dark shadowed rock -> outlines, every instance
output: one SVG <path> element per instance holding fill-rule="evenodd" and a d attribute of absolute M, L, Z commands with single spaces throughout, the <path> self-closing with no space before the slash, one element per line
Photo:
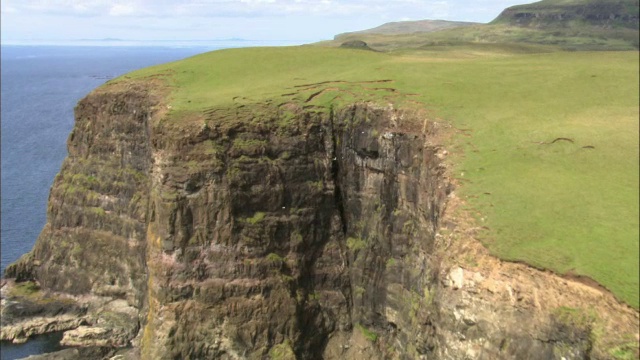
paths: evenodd
<path fill-rule="evenodd" d="M 545 0 L 529 4 L 513 6 L 506 9 L 492 22 L 497 23 L 507 23 L 518 26 L 527 27 L 571 27 L 577 24 L 595 26 L 605 28 L 629 28 L 637 31 L 639 27 L 639 4 L 637 0 L 577 0 L 567 1 Z"/>
<path fill-rule="evenodd" d="M 84 348 L 76 348 L 66 349 L 50 353 L 29 356 L 24 360 L 76 360 L 99 359 L 109 359 L 114 352 L 113 349 L 92 347 L 88 347 Z M 128 358 L 122 357 L 116 359 L 123 360 Z"/>
<path fill-rule="evenodd" d="M 368 46 L 366 42 L 359 40 L 350 40 L 352 41 L 348 41 L 341 44 L 340 47 L 345 48 L 350 48 L 366 50 L 373 50 Z"/>

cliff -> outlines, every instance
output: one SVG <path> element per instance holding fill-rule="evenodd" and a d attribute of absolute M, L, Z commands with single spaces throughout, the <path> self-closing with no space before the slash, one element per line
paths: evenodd
<path fill-rule="evenodd" d="M 132 358 L 155 359 L 507 359 L 542 358 L 569 359 L 608 358 L 611 348 L 627 349 L 616 334 L 635 334 L 639 314 L 601 290 L 522 265 L 504 263 L 488 255 L 474 238 L 479 229 L 455 193 L 456 181 L 451 176 L 442 142 L 456 130 L 430 119 L 424 112 L 360 102 L 325 108 L 295 103 L 258 103 L 212 108 L 174 121 L 167 97 L 155 80 L 124 80 L 106 85 L 90 94 L 76 106 L 76 125 L 68 140 L 69 154 L 50 192 L 47 223 L 33 251 L 8 268 L 6 275 L 18 282 L 35 281 L 32 289 L 9 281 L 3 288 L 3 339 L 19 339 L 39 331 L 66 330 L 63 343 L 82 346 L 64 357 L 111 357 L 118 352 Z M 31 304 L 33 311 L 25 311 L 18 304 Z"/>
<path fill-rule="evenodd" d="M 546 0 L 529 4 L 510 7 L 504 10 L 493 22 L 498 23 L 507 23 L 518 26 L 545 27 L 553 26 L 572 27 L 578 25 L 588 25 L 603 28 L 626 28 L 638 31 L 639 9 L 639 2 L 635 0 L 578 0 L 564 1 Z"/>
<path fill-rule="evenodd" d="M 485 48 L 500 47 L 514 51 L 516 47 L 521 52 L 541 52 L 559 49 L 574 51 L 604 51 L 637 50 L 639 46 L 639 15 L 640 9 L 638 0 L 545 0 L 527 4 L 506 7 L 494 20 L 487 24 L 429 21 L 413 21 L 390 23 L 369 30 L 339 34 L 331 41 L 322 42 L 323 45 L 336 46 L 349 41 L 365 41 L 373 50 L 389 52 L 402 51 L 410 48 L 428 51 L 455 47 L 476 49 L 483 52 Z"/>

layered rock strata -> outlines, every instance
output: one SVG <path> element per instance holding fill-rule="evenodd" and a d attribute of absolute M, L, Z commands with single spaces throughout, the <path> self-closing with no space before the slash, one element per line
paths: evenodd
<path fill-rule="evenodd" d="M 637 0 L 609 0 L 605 1 L 578 2 L 559 4 L 543 1 L 531 4 L 513 6 L 504 10 L 495 21 L 511 23 L 511 25 L 541 27 L 552 25 L 569 26 L 573 23 L 582 23 L 604 28 L 625 28 L 638 30 L 639 13 L 638 15 L 639 4 Z"/>
<path fill-rule="evenodd" d="M 437 142 L 443 128 L 417 113 L 358 103 L 341 109 L 303 108 L 294 104 L 248 106 L 211 110 L 176 121 L 165 104 L 146 85 L 118 83 L 102 87 L 80 102 L 76 110 L 76 125 L 69 139 L 69 155 L 51 190 L 47 223 L 33 251 L 7 269 L 7 276 L 19 281 L 36 280 L 45 293 L 65 294 L 75 304 L 90 304 L 64 337 L 65 344 L 103 349 L 106 358 L 120 348 L 135 347 L 127 356 L 149 359 L 463 359 L 586 358 L 599 356 L 618 344 L 595 339 L 596 319 L 581 316 L 580 304 L 604 303 L 609 314 L 619 313 L 606 324 L 636 334 L 638 315 L 605 293 L 592 294 L 581 288 L 570 293 L 586 303 L 560 297 L 563 289 L 527 267 L 507 269 L 473 243 L 473 226 L 460 208 L 444 160 L 446 153 Z M 9 291 L 5 302 L 29 298 Z M 26 316 L 13 316 L 11 326 L 20 326 Z"/>

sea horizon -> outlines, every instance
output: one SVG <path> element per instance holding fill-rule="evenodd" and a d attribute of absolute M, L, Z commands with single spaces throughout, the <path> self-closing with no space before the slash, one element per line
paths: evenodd
<path fill-rule="evenodd" d="M 307 39 L 303 40 L 261 40 L 238 38 L 203 40 L 143 40 L 127 39 L 107 38 L 105 39 L 85 39 L 63 40 L 1 40 L 0 46 L 14 46 L 37 47 L 41 46 L 46 47 L 169 47 L 173 48 L 196 47 L 206 47 L 229 48 L 255 46 L 293 46 L 305 44 L 322 40 L 315 39 L 311 40 Z"/>

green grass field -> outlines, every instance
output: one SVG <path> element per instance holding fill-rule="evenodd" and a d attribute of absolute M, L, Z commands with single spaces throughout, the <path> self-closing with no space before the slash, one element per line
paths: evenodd
<path fill-rule="evenodd" d="M 458 136 L 449 145 L 455 164 L 455 176 L 464 180 L 458 190 L 478 214 L 478 223 L 489 228 L 481 238 L 492 253 L 504 259 L 521 261 L 561 273 L 570 272 L 591 277 L 636 309 L 639 305 L 639 103 L 638 52 L 534 52 L 539 48 L 503 45 L 470 45 L 439 49 L 435 48 L 387 53 L 313 46 L 225 50 L 199 55 L 183 61 L 145 69 L 127 76 L 136 78 L 159 73 L 168 74 L 172 85 L 170 118 L 177 123 L 188 114 L 209 108 L 231 106 L 241 101 L 249 104 L 272 100 L 276 103 L 290 101 L 305 102 L 315 90 L 326 89 L 322 96 L 317 96 L 311 102 L 322 105 L 332 102 L 343 104 L 360 99 L 409 106 L 421 103 L 437 120 L 449 122 L 467 134 Z M 295 86 L 339 80 L 312 88 Z M 385 83 L 366 82 L 374 80 L 393 80 Z"/>

